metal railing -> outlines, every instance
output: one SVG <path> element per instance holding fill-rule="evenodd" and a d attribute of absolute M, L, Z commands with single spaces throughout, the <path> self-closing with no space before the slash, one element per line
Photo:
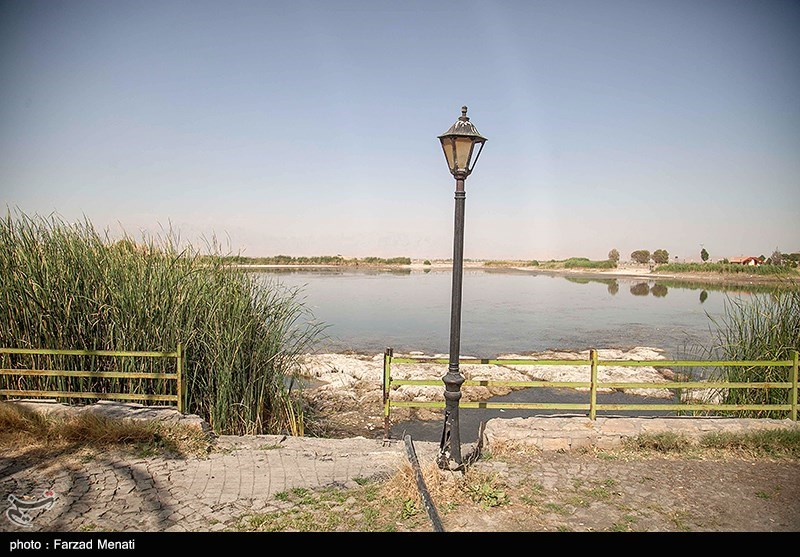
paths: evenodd
<path fill-rule="evenodd" d="M 589 381 L 519 381 L 465 380 L 462 387 L 475 386 L 525 388 L 559 388 L 588 389 L 588 402 L 582 403 L 459 402 L 459 408 L 557 410 L 587 411 L 590 419 L 595 420 L 597 411 L 651 410 L 658 411 L 787 411 L 793 421 L 797 421 L 798 407 L 798 351 L 793 351 L 791 360 L 759 360 L 747 361 L 725 360 L 718 361 L 698 360 L 599 360 L 596 349 L 590 349 L 588 360 L 484 359 L 465 358 L 458 361 L 462 365 L 538 366 L 576 366 L 584 365 L 589 367 Z M 789 404 L 659 403 L 625 404 L 604 404 L 596 402 L 599 389 L 755 389 L 791 389 Z M 713 380 L 697 381 L 631 382 L 598 380 L 598 370 L 602 367 L 783 367 L 791 368 L 791 381 L 781 382 L 733 382 Z M 392 348 L 387 348 L 384 354 L 383 371 L 384 434 L 388 437 L 392 408 L 445 408 L 444 401 L 421 402 L 391 400 L 392 389 L 402 385 L 433 386 L 443 386 L 442 380 L 393 379 L 391 375 L 392 364 L 449 364 L 448 358 L 410 357 L 394 357 Z"/>
<path fill-rule="evenodd" d="M 75 356 L 113 358 L 126 358 L 175 359 L 175 372 L 123 371 L 111 371 L 48 369 L 36 369 L 36 365 L 29 369 L 17 368 L 10 366 L 0 368 L 0 378 L 17 376 L 18 388 L 0 388 L 0 396 L 11 397 L 37 398 L 97 399 L 154 402 L 174 402 L 179 412 L 184 413 L 183 356 L 182 347 L 180 342 L 174 352 L 136 351 L 23 349 L 17 348 L 0 348 L 0 356 L 5 364 L 7 360 L 6 355 L 53 356 Z M 23 388 L 27 378 L 36 377 L 81 378 L 107 380 L 152 380 L 175 381 L 175 394 L 157 394 L 138 392 L 103 392 L 82 390 L 85 382 L 78 381 L 77 388 L 74 381 L 63 381 L 60 389 L 51 389 L 48 381 L 43 388 L 39 380 L 39 389 Z M 7 387 L 10 382 L 6 379 L 3 386 Z M 129 391 L 134 391 L 133 387 L 129 385 Z M 95 381 L 93 387 L 98 387 Z"/>

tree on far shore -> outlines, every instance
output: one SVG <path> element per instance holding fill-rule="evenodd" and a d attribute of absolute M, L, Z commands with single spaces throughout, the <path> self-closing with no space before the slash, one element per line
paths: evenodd
<path fill-rule="evenodd" d="M 650 254 L 649 250 L 636 250 L 632 252 L 630 256 L 633 261 L 640 264 L 645 264 L 649 262 L 650 258 Z"/>
<path fill-rule="evenodd" d="M 658 249 L 653 252 L 652 257 L 654 263 L 659 264 L 667 264 L 669 261 L 669 254 L 666 250 Z"/>
<path fill-rule="evenodd" d="M 610 250 L 608 254 L 608 260 L 612 261 L 615 265 L 619 262 L 620 255 L 617 249 L 615 248 L 611 250 Z"/>
<path fill-rule="evenodd" d="M 701 259 L 703 262 L 707 262 L 709 258 L 709 255 L 706 249 L 704 248 L 702 248 L 700 254 Z"/>

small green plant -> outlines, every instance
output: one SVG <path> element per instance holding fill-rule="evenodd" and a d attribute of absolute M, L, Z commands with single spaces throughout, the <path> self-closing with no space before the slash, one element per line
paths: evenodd
<path fill-rule="evenodd" d="M 261 514 L 256 514 L 246 517 L 247 524 L 253 529 L 258 530 L 263 528 L 267 524 L 271 521 L 271 515 L 267 513 Z"/>
<path fill-rule="evenodd" d="M 572 506 L 577 507 L 586 508 L 590 506 L 590 501 L 582 495 L 578 494 L 567 498 L 566 502 Z"/>
<path fill-rule="evenodd" d="M 509 502 L 509 498 L 503 489 L 497 485 L 496 478 L 493 477 L 489 478 L 482 478 L 475 482 L 467 485 L 466 489 L 472 500 L 486 507 L 495 507 L 503 505 Z"/>
<path fill-rule="evenodd" d="M 369 484 L 364 486 L 363 494 L 366 500 L 370 502 L 376 500 L 379 495 L 379 486 L 376 484 Z"/>
<path fill-rule="evenodd" d="M 686 520 L 689 516 L 688 512 L 681 510 L 676 510 L 671 512 L 668 516 L 670 520 L 679 531 L 689 531 L 690 527 Z"/>
<path fill-rule="evenodd" d="M 290 500 L 290 496 L 288 491 L 283 491 L 275 494 L 274 497 L 276 500 L 286 502 Z"/>
<path fill-rule="evenodd" d="M 403 503 L 401 511 L 401 518 L 405 520 L 413 517 L 419 514 L 420 510 L 417 505 L 416 501 L 409 499 L 405 499 Z"/>
<path fill-rule="evenodd" d="M 639 520 L 635 516 L 628 514 L 624 514 L 621 521 L 614 523 L 610 529 L 611 531 L 626 532 L 632 530 L 632 525 Z"/>
<path fill-rule="evenodd" d="M 544 492 L 544 485 L 540 482 L 536 481 L 531 483 L 528 487 L 530 491 L 534 494 L 540 494 Z"/>
<path fill-rule="evenodd" d="M 759 498 L 763 499 L 768 500 L 772 498 L 771 494 L 765 491 L 759 491 L 754 495 Z"/>
<path fill-rule="evenodd" d="M 595 487 L 590 489 L 585 492 L 595 499 L 602 500 L 607 499 L 611 497 L 611 493 L 606 487 L 600 486 Z"/>
<path fill-rule="evenodd" d="M 379 511 L 376 509 L 371 507 L 363 508 L 363 517 L 364 521 L 368 526 L 367 530 L 372 530 L 374 522 L 375 522 L 379 515 Z"/>
<path fill-rule="evenodd" d="M 544 504 L 543 508 L 548 511 L 551 512 L 562 515 L 568 515 L 569 511 L 562 505 L 557 503 L 549 502 Z"/>

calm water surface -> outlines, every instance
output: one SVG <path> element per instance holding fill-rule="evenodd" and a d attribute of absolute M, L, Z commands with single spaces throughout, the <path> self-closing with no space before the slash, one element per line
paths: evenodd
<path fill-rule="evenodd" d="M 710 343 L 714 318 L 722 317 L 726 300 L 757 295 L 748 292 L 724 290 L 706 286 L 637 279 L 582 279 L 544 274 L 466 269 L 464 273 L 461 354 L 487 357 L 505 353 L 535 351 L 548 349 L 579 350 L 590 348 L 629 348 L 635 346 L 649 346 L 664 349 L 668 356 L 678 357 L 690 346 Z M 317 346 L 319 352 L 351 350 L 375 354 L 390 346 L 401 352 L 416 350 L 428 353 L 448 353 L 452 273 L 448 271 L 369 271 L 353 269 L 276 269 L 258 273 L 263 280 L 302 289 L 302 295 L 315 320 L 326 323 L 326 339 Z"/>

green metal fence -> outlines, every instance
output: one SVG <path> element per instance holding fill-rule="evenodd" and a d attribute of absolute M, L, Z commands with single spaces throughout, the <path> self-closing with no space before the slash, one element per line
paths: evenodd
<path fill-rule="evenodd" d="M 790 360 L 719 361 L 697 360 L 682 361 L 676 360 L 599 360 L 597 350 L 591 349 L 588 359 L 563 360 L 507 359 L 459 359 L 460 365 L 547 366 L 584 365 L 588 367 L 589 381 L 574 382 L 466 380 L 462 386 L 509 387 L 518 388 L 561 388 L 588 389 L 588 401 L 584 403 L 522 403 L 500 402 L 459 402 L 459 408 L 556 410 L 586 411 L 593 421 L 598 411 L 614 410 L 703 411 L 787 411 L 793 421 L 797 421 L 798 399 L 798 352 L 794 351 Z M 662 404 L 597 404 L 597 392 L 601 389 L 787 389 L 791 390 L 788 404 L 666 403 Z M 602 367 L 713 367 L 717 368 L 734 367 L 791 367 L 791 381 L 781 382 L 731 382 L 714 380 L 700 381 L 630 382 L 598 381 L 598 369 Z M 394 357 L 393 349 L 389 348 L 384 352 L 383 375 L 383 395 L 385 436 L 388 436 L 392 408 L 445 408 L 445 401 L 423 402 L 391 400 L 392 389 L 402 385 L 443 386 L 442 380 L 393 379 L 391 375 L 392 366 L 406 364 L 449 364 L 448 358 L 404 357 Z"/>
<path fill-rule="evenodd" d="M 3 366 L 0 370 L 1 387 L 0 397 L 127 400 L 132 401 L 176 403 L 179 412 L 184 413 L 183 355 L 180 342 L 174 352 L 83 350 L 64 350 L 0 348 Z M 126 358 L 129 363 L 155 359 L 175 359 L 175 372 L 169 372 L 96 370 L 97 364 L 92 370 L 74 369 L 38 369 L 36 356 L 56 357 L 56 364 L 68 356 L 91 357 L 93 363 L 104 362 L 106 367 L 113 367 L 113 358 Z M 25 368 L 7 365 L 12 355 L 29 356 L 33 367 Z M 127 392 L 108 392 L 106 388 L 100 391 L 96 390 L 102 384 L 107 387 L 122 387 L 127 380 Z M 151 392 L 156 390 L 171 391 L 167 386 L 170 381 L 175 381 L 174 394 Z M 42 378 L 63 378 L 56 383 L 59 388 L 53 388 L 53 382 Z M 18 388 L 7 388 L 16 381 Z M 134 367 L 142 364 L 133 363 Z"/>

